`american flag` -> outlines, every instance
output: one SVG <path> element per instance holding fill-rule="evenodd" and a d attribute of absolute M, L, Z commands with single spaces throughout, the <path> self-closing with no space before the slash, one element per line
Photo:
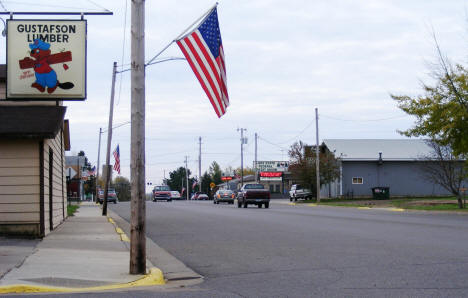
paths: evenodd
<path fill-rule="evenodd" d="M 120 156 L 119 145 L 117 145 L 116 149 L 113 151 L 113 155 L 115 159 L 114 170 L 116 170 L 120 175 Z"/>
<path fill-rule="evenodd" d="M 229 101 L 227 89 L 226 70 L 222 43 L 218 20 L 217 11 L 215 6 L 207 15 L 197 28 L 176 41 L 195 74 L 208 97 L 218 117 L 220 117 L 225 114 Z"/>
<path fill-rule="evenodd" d="M 94 176 L 95 174 L 96 166 L 95 166 L 90 170 L 89 169 L 88 173 L 90 176 Z"/>

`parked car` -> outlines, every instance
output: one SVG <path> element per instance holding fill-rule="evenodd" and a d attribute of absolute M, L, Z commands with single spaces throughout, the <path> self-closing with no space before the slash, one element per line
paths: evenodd
<path fill-rule="evenodd" d="M 213 204 L 218 204 L 221 202 L 225 202 L 230 204 L 234 204 L 234 200 L 235 196 L 234 192 L 231 190 L 218 190 L 215 194 L 213 202 L 215 203 Z"/>
<path fill-rule="evenodd" d="M 192 195 L 191 200 L 209 200 L 209 196 L 207 194 L 200 192 L 196 192 Z"/>
<path fill-rule="evenodd" d="M 200 193 L 200 195 L 199 193 L 196 199 L 199 200 L 209 200 L 209 196 L 208 195 L 204 193 Z"/>
<path fill-rule="evenodd" d="M 198 195 L 202 193 L 200 192 L 195 192 L 190 198 L 190 200 L 197 200 Z"/>
<path fill-rule="evenodd" d="M 308 189 L 303 188 L 302 186 L 298 184 L 293 184 L 289 192 L 289 198 L 292 203 L 293 200 L 296 201 L 299 199 L 310 199 L 313 197 L 312 192 Z"/>
<path fill-rule="evenodd" d="M 182 199 L 181 194 L 177 191 L 171 191 L 171 199 L 174 200 L 180 200 Z"/>
<path fill-rule="evenodd" d="M 270 198 L 270 194 L 269 190 L 264 188 L 263 184 L 257 184 L 252 183 L 252 184 L 244 184 L 238 193 L 237 198 L 238 208 L 242 207 L 247 208 L 248 204 L 254 204 L 261 208 L 264 204 L 265 208 L 269 208 Z"/>
<path fill-rule="evenodd" d="M 168 202 L 171 202 L 172 200 L 171 194 L 171 190 L 169 186 L 165 185 L 161 185 L 159 186 L 155 186 L 153 190 L 153 202 L 157 202 L 159 200 L 164 200 Z"/>
<path fill-rule="evenodd" d="M 107 202 L 109 203 L 112 202 L 115 204 L 116 204 L 118 200 L 116 192 L 114 188 L 108 188 Z M 104 191 L 103 189 L 99 189 L 98 194 L 98 202 L 101 204 L 103 204 L 104 198 Z"/>

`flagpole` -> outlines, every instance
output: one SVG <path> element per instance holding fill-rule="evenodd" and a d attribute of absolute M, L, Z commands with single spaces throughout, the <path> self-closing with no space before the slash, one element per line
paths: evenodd
<path fill-rule="evenodd" d="M 182 36 L 190 29 L 208 15 L 213 9 L 217 7 L 218 3 L 217 1 L 216 4 L 213 6 L 201 16 L 194 22 L 184 30 L 183 30 L 181 34 L 180 34 L 175 38 L 168 44 L 159 52 L 151 59 L 146 63 L 145 62 L 145 66 L 149 65 L 152 62 L 170 46 Z"/>

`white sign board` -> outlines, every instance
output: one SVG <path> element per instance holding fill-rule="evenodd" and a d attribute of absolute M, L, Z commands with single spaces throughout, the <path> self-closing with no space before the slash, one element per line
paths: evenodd
<path fill-rule="evenodd" d="M 86 98 L 86 20 L 7 20 L 7 99 L 52 100 L 81 100 Z"/>
<path fill-rule="evenodd" d="M 260 181 L 282 181 L 282 177 L 260 177 Z"/>
<path fill-rule="evenodd" d="M 287 170 L 289 166 L 289 162 L 287 161 L 257 161 L 257 168 L 259 171 L 266 172 L 282 172 L 287 171 Z M 255 165 L 254 163 L 254 167 L 255 169 Z"/>

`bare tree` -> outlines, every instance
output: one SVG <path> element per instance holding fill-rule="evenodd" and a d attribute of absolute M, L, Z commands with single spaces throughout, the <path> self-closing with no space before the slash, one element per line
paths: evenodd
<path fill-rule="evenodd" d="M 422 165 L 424 178 L 432 182 L 441 186 L 452 194 L 456 196 L 457 198 L 459 209 L 464 208 L 462 194 L 460 189 L 468 176 L 467 168 L 463 156 L 456 156 L 454 155 L 451 147 L 447 145 L 442 145 L 436 140 L 430 140 L 426 142 L 432 149 L 432 153 L 428 156 L 423 157 L 423 161 Z"/>
<path fill-rule="evenodd" d="M 315 180 L 316 174 L 315 160 L 316 160 L 315 146 L 309 146 L 301 141 L 293 143 L 288 152 L 290 160 L 289 170 L 295 180 L 300 182 L 303 186 L 310 189 L 314 193 L 316 193 L 316 184 Z M 320 184 L 325 185 L 331 183 L 339 177 L 339 168 L 337 160 L 334 156 L 323 144 L 320 148 L 320 154 L 319 158 L 320 166 Z"/>

